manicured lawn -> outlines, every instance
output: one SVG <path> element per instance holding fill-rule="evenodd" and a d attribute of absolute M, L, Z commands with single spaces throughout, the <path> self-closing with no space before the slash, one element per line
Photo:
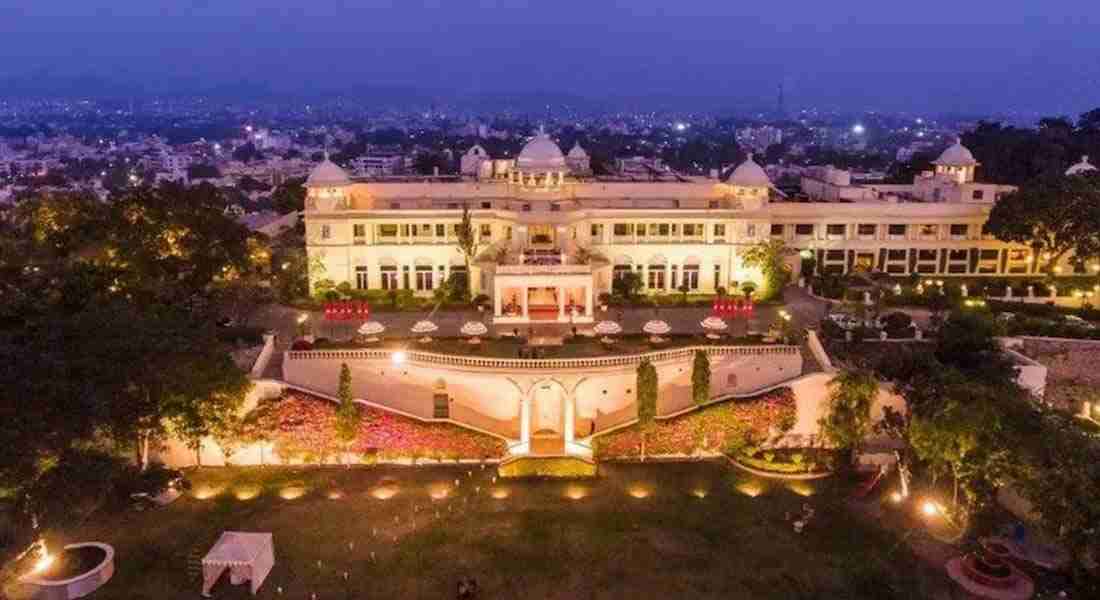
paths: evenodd
<path fill-rule="evenodd" d="M 291 469 L 287 468 L 209 469 L 192 473 L 192 494 L 165 508 L 147 512 L 128 512 L 93 522 L 60 541 L 99 540 L 113 544 L 117 550 L 115 578 L 92 598 L 197 598 L 200 584 L 193 567 L 224 529 L 274 532 L 276 565 L 259 598 L 361 598 L 453 598 L 459 578 L 475 577 L 485 598 L 925 598 L 943 585 L 939 577 L 919 571 L 912 556 L 890 536 L 867 528 L 841 504 L 833 483 L 753 479 L 718 462 L 669 464 L 603 464 L 599 479 L 584 481 L 493 481 L 494 468 L 467 467 Z M 806 502 L 818 513 L 802 534 L 795 534 L 784 516 L 800 512 Z M 247 598 L 247 592 L 223 582 L 213 591 L 216 598 Z"/>

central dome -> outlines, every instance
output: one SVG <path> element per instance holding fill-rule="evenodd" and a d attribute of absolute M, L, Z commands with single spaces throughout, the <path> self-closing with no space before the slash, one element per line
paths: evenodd
<path fill-rule="evenodd" d="M 312 170 L 307 179 L 306 184 L 307 187 L 337 187 L 349 185 L 351 182 L 346 171 L 331 161 L 327 157 Z"/>
<path fill-rule="evenodd" d="M 764 169 L 753 160 L 753 155 L 750 153 L 745 161 L 734 170 L 728 179 L 728 183 L 731 185 L 747 187 L 766 187 L 771 185 L 770 179 Z"/>
<path fill-rule="evenodd" d="M 969 149 L 961 144 L 961 140 L 957 139 L 954 145 L 947 148 L 933 164 L 942 166 L 961 167 L 976 166 L 978 163 Z"/>
<path fill-rule="evenodd" d="M 523 172 L 561 171 L 566 169 L 565 158 L 559 146 L 544 132 L 540 132 L 522 148 L 517 160 L 517 167 Z"/>

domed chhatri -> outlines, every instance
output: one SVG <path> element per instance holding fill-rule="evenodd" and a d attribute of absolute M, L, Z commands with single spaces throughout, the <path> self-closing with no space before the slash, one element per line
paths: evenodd
<path fill-rule="evenodd" d="M 980 165 L 974 157 L 970 150 L 961 144 L 961 139 L 956 138 L 956 142 L 945 150 L 932 164 L 953 167 L 971 167 Z"/>
<path fill-rule="evenodd" d="M 537 174 L 562 171 L 566 169 L 565 157 L 560 148 L 544 131 L 540 131 L 536 136 L 523 147 L 517 159 L 517 167 L 520 172 Z"/>
<path fill-rule="evenodd" d="M 770 187 L 771 182 L 765 170 L 758 164 L 754 160 L 751 152 L 745 161 L 735 168 L 727 181 L 731 185 L 745 187 Z"/>
<path fill-rule="evenodd" d="M 933 163 L 936 175 L 960 184 L 973 182 L 975 178 L 975 168 L 981 164 L 975 158 L 969 149 L 962 145 L 961 139 L 957 138 L 955 143 L 946 149 Z"/>
<path fill-rule="evenodd" d="M 1080 161 L 1067 169 L 1065 173 L 1066 176 L 1083 175 L 1096 172 L 1097 171 L 1097 167 L 1090 163 L 1088 155 L 1083 155 Z"/>
<path fill-rule="evenodd" d="M 350 178 L 345 170 L 330 160 L 326 155 L 325 159 L 312 170 L 307 179 L 306 184 L 307 187 L 340 187 L 352 184 Z"/>

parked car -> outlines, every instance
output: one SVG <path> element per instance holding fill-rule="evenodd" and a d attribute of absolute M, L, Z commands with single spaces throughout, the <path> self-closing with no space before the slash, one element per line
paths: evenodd
<path fill-rule="evenodd" d="M 840 313 L 829 314 L 828 318 L 831 320 L 844 330 L 849 331 L 857 329 L 863 325 L 863 322 L 859 319 L 851 315 Z"/>
<path fill-rule="evenodd" d="M 1067 324 L 1087 329 L 1094 329 L 1095 325 L 1088 321 L 1087 321 L 1080 317 L 1073 315 L 1068 315 L 1064 317 Z"/>

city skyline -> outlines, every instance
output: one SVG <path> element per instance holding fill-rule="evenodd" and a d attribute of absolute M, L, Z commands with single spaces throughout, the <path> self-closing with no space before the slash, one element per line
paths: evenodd
<path fill-rule="evenodd" d="M 619 106 L 644 109 L 754 111 L 775 107 L 777 86 L 783 85 L 788 109 L 919 111 L 946 113 L 1030 113 L 1078 115 L 1096 104 L 1100 75 L 1100 43 L 1086 33 L 1100 23 L 1084 2 L 1064 2 L 1058 9 L 977 1 L 961 7 L 934 0 L 917 12 L 863 2 L 827 5 L 741 7 L 702 1 L 683 8 L 651 3 L 603 3 L 597 6 L 568 1 L 537 11 L 523 3 L 379 3 L 354 7 L 243 2 L 179 7 L 166 2 L 18 6 L 0 25 L 0 52 L 10 58 L 0 69 L 5 96 L 145 97 L 152 95 L 208 94 L 232 98 L 314 98 L 340 94 L 390 106 L 443 99 L 497 110 L 512 105 L 527 110 L 543 102 L 605 109 Z"/>

